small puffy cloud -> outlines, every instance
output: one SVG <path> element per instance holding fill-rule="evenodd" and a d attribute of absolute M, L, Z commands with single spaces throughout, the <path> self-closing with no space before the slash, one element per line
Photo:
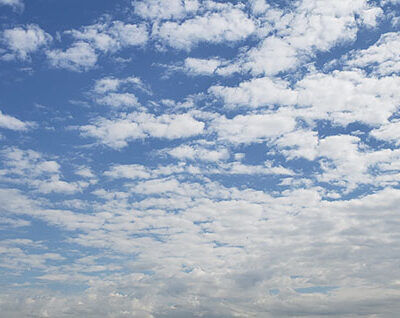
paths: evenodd
<path fill-rule="evenodd" d="M 122 87 L 126 89 L 131 87 L 136 88 L 145 92 L 149 93 L 149 89 L 145 85 L 140 78 L 132 76 L 125 78 L 105 77 L 100 79 L 96 81 L 93 90 L 93 92 L 100 95 L 108 92 L 112 92 L 116 91 Z"/>
<path fill-rule="evenodd" d="M 80 131 L 83 136 L 92 137 L 99 139 L 101 143 L 117 149 L 127 146 L 128 142 L 132 140 L 149 137 L 159 138 L 174 139 L 185 138 L 198 135 L 202 133 L 204 128 L 204 123 L 195 119 L 190 114 L 162 115 L 156 118 L 154 115 L 145 113 L 132 113 L 120 118 L 114 119 L 99 118 L 90 125 L 81 126 Z"/>
<path fill-rule="evenodd" d="M 254 74 L 276 75 L 280 72 L 291 69 L 298 65 L 300 63 L 299 54 L 295 47 L 282 38 L 274 37 L 269 37 L 264 40 L 259 47 L 256 47 L 249 50 L 243 64 L 243 69 L 249 69 Z"/>
<path fill-rule="evenodd" d="M 190 75 L 212 75 L 221 64 L 222 63 L 220 60 L 216 59 L 204 59 L 190 58 L 186 58 L 184 64 L 185 71 Z"/>
<path fill-rule="evenodd" d="M 46 160 L 45 156 L 38 152 L 31 150 L 23 150 L 15 147 L 11 147 L 0 150 L 0 156 L 4 168 L 1 173 L 2 176 L 7 178 L 8 182 L 19 184 L 26 184 L 31 187 L 35 188 L 38 192 L 47 194 L 50 193 L 56 193 L 71 194 L 80 191 L 88 185 L 86 182 L 70 182 L 61 180 L 61 166 L 55 160 Z"/>
<path fill-rule="evenodd" d="M 86 167 L 82 166 L 84 167 L 79 167 L 75 172 L 75 174 L 80 176 L 84 178 L 95 178 L 95 175 L 90 168 Z"/>
<path fill-rule="evenodd" d="M 185 138 L 198 135 L 202 133 L 205 125 L 204 123 L 195 119 L 189 114 L 163 115 L 156 117 L 150 115 L 144 114 L 141 116 L 139 116 L 138 121 L 145 132 L 146 131 L 152 137 L 172 139 Z"/>
<path fill-rule="evenodd" d="M 231 9 L 225 11 L 208 13 L 203 16 L 197 16 L 180 23 L 168 21 L 160 25 L 153 30 L 153 35 L 157 37 L 164 43 L 174 48 L 188 50 L 200 43 L 205 42 L 212 43 L 233 42 L 243 40 L 255 31 L 255 26 L 253 21 L 242 11 L 238 9 Z"/>
<path fill-rule="evenodd" d="M 318 155 L 318 145 L 319 141 L 318 137 L 318 133 L 314 131 L 304 130 L 299 129 L 292 132 L 285 134 L 276 141 L 275 143 L 283 154 L 289 159 L 297 158 L 301 157 L 310 160 L 314 160 Z"/>
<path fill-rule="evenodd" d="M 291 131 L 295 128 L 296 124 L 295 120 L 289 115 L 281 113 L 268 113 L 262 114 L 239 115 L 231 119 L 229 119 L 223 116 L 214 120 L 211 125 L 211 129 L 216 132 L 221 139 L 229 141 L 233 143 L 255 143 L 278 137 L 283 134 Z"/>
<path fill-rule="evenodd" d="M 114 52 L 119 50 L 125 47 L 142 45 L 146 43 L 148 39 L 148 35 L 146 26 L 142 24 L 143 25 L 126 24 L 120 21 L 114 21 L 111 23 L 99 23 L 84 27 L 80 30 L 73 30 L 65 32 L 70 34 L 79 41 L 88 41 L 92 46 L 98 50 L 105 52 L 109 51 Z"/>
<path fill-rule="evenodd" d="M 18 27 L 11 29 L 6 29 L 2 34 L 2 41 L 7 47 L 11 51 L 6 55 L 2 57 L 6 59 L 17 58 L 23 60 L 28 60 L 31 54 L 43 47 L 47 46 L 52 39 L 52 37 L 38 26 L 34 24 L 29 24 L 29 25 Z"/>
<path fill-rule="evenodd" d="M 183 145 L 169 150 L 168 153 L 171 156 L 181 160 L 191 160 L 208 161 L 212 162 L 217 161 L 224 160 L 228 159 L 230 155 L 229 151 L 225 148 L 215 149 L 208 149 L 203 147 L 195 146 Z"/>
<path fill-rule="evenodd" d="M 112 148 L 119 149 L 127 146 L 129 141 L 137 139 L 146 137 L 145 133 L 142 130 L 136 122 L 134 122 L 128 118 L 124 118 L 113 120 L 103 118 L 99 118 L 89 125 L 81 126 L 80 129 L 81 135 L 87 137 L 92 137 L 98 139 L 102 143 Z"/>
<path fill-rule="evenodd" d="M 33 125 L 32 123 L 28 122 L 24 122 L 12 116 L 11 116 L 4 114 L 0 111 L 0 127 L 3 128 L 19 131 L 25 131 L 32 127 Z"/>
<path fill-rule="evenodd" d="M 235 87 L 213 86 L 208 90 L 217 97 L 221 97 L 228 106 L 242 106 L 252 108 L 267 106 L 273 107 L 275 105 L 291 105 L 296 103 L 297 94 L 289 88 L 289 83 L 281 80 L 266 77 L 262 78 L 257 78 L 250 81 L 240 83 L 239 87 Z"/>
<path fill-rule="evenodd" d="M 120 85 L 120 80 L 116 78 L 111 77 L 107 77 L 96 81 L 94 88 L 94 92 L 99 93 L 97 94 L 102 94 L 106 93 L 110 91 L 116 91 Z"/>
<path fill-rule="evenodd" d="M 50 179 L 45 181 L 38 182 L 38 191 L 45 194 L 53 193 L 72 194 L 81 191 L 82 187 L 78 183 L 74 182 L 68 182 L 61 180 L 59 180 L 58 176 L 55 176 Z"/>
<path fill-rule="evenodd" d="M 149 170 L 145 167 L 141 165 L 133 164 L 129 165 L 115 165 L 109 170 L 104 173 L 105 176 L 116 179 L 120 178 L 135 179 L 147 179 L 151 177 Z"/>
<path fill-rule="evenodd" d="M 76 42 L 71 47 L 64 51 L 60 50 L 51 50 L 47 51 L 47 55 L 50 63 L 53 67 L 58 68 L 64 68 L 73 71 L 81 72 L 82 71 L 86 71 L 92 68 L 96 65 L 97 59 L 97 55 L 94 49 L 88 44 L 84 42 Z"/>
<path fill-rule="evenodd" d="M 130 93 L 109 93 L 109 94 L 103 97 L 96 99 L 97 103 L 117 108 L 126 107 L 136 107 L 140 105 L 135 95 Z"/>
<path fill-rule="evenodd" d="M 267 4 L 266 0 L 251 0 L 249 1 L 253 14 L 261 14 L 266 12 L 266 10 L 270 8 L 269 4 Z"/>
<path fill-rule="evenodd" d="M 134 1 L 133 4 L 135 13 L 140 16 L 144 18 L 151 19 L 162 19 L 183 18 L 189 14 L 194 13 L 199 9 L 199 0 L 171 0 L 167 1 L 159 0 L 146 0 L 144 1 Z"/>

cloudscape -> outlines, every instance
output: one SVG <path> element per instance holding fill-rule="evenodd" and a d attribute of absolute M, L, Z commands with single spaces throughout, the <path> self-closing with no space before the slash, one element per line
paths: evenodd
<path fill-rule="evenodd" d="M 0 318 L 50 317 L 143 318 L 283 318 L 287 317 L 398 318 L 400 311 L 400 0 L 88 0 L 0 0 Z"/>

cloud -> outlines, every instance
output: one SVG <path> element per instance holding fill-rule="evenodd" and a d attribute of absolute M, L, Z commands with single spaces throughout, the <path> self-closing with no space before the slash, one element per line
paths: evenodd
<path fill-rule="evenodd" d="M 133 164 L 129 165 L 115 165 L 109 170 L 103 174 L 107 176 L 113 178 L 143 179 L 147 179 L 151 177 L 151 174 L 149 170 L 145 167 L 141 165 Z"/>
<path fill-rule="evenodd" d="M 140 105 L 138 101 L 136 96 L 130 93 L 110 93 L 107 95 L 97 99 L 97 103 L 110 106 L 117 108 L 124 107 L 136 107 Z"/>
<path fill-rule="evenodd" d="M 160 39 L 164 43 L 177 49 L 189 50 L 193 47 L 203 42 L 213 43 L 232 42 L 243 40 L 255 31 L 255 26 L 252 20 L 249 19 L 243 11 L 236 9 L 230 9 L 222 12 L 207 13 L 203 16 L 199 16 L 186 20 L 181 23 L 168 21 L 163 23 L 153 30 L 153 35 Z"/>
<path fill-rule="evenodd" d="M 284 113 L 267 113 L 263 114 L 239 115 L 231 119 L 228 119 L 223 116 L 214 120 L 211 125 L 211 129 L 217 133 L 219 138 L 235 143 L 249 143 L 260 142 L 278 137 L 283 134 L 291 131 L 295 128 L 296 124 L 295 120 L 289 115 L 289 116 Z"/>
<path fill-rule="evenodd" d="M 399 43 L 400 39 L 400 34 L 392 32 L 381 35 L 378 41 L 373 45 L 363 50 L 354 50 L 349 56 L 349 60 L 344 63 L 351 67 L 363 68 L 368 68 L 372 70 L 373 74 L 380 76 L 384 76 L 394 74 L 400 72 L 400 60 L 399 56 L 400 52 L 400 47 Z"/>
<path fill-rule="evenodd" d="M 0 0 L 0 5 L 5 5 L 10 6 L 15 10 L 23 10 L 24 6 L 23 0 Z"/>
<path fill-rule="evenodd" d="M 11 29 L 7 29 L 2 32 L 2 41 L 7 47 L 10 51 L 10 53 L 3 55 L 3 59 L 17 58 L 25 61 L 30 59 L 31 54 L 37 51 L 41 48 L 45 47 L 52 41 L 52 37 L 37 25 L 33 24 L 29 24 L 25 26 L 17 27 Z"/>
<path fill-rule="evenodd" d="M 374 77 L 367 77 L 363 71 L 335 71 L 329 74 L 317 73 L 307 76 L 296 84 L 296 89 L 298 93 L 298 104 L 306 108 L 298 110 L 297 113 L 304 118 L 313 119 L 327 119 L 339 124 L 344 125 L 354 122 L 362 122 L 371 125 L 377 125 L 385 123 L 396 108 L 400 100 L 395 91 L 398 84 L 399 78 L 395 77 L 384 77 L 379 79 Z M 306 107 L 311 105 L 311 109 Z M 379 112 L 375 111 L 379 108 Z"/>
<path fill-rule="evenodd" d="M 274 9 L 265 10 L 265 2 L 251 3 L 254 11 L 257 5 L 258 11 L 254 12 L 263 17 L 264 29 L 260 27 L 260 35 L 262 39 L 259 45 L 251 48 L 234 63 L 244 72 L 250 71 L 254 75 L 274 75 L 294 69 L 309 60 L 319 51 L 328 51 L 332 48 L 355 40 L 359 27 L 365 25 L 372 27 L 377 26 L 377 19 L 384 14 L 381 8 L 368 5 L 366 0 L 353 1 L 350 5 L 348 1 L 336 2 L 331 2 L 324 6 L 320 6 L 317 0 L 296 1 L 291 10 L 281 11 Z"/>
<path fill-rule="evenodd" d="M 0 158 L 2 159 L 3 169 L 0 174 L 0 180 L 7 183 L 14 184 L 27 185 L 42 193 L 50 193 L 54 192 L 58 193 L 71 194 L 79 191 L 89 185 L 83 182 L 67 182 L 61 179 L 61 166 L 55 160 L 46 160 L 45 156 L 38 152 L 31 150 L 23 150 L 16 147 L 10 147 L 8 148 L 3 148 L 0 152 Z"/>
<path fill-rule="evenodd" d="M 137 139 L 147 138 L 151 137 L 158 138 L 175 139 L 191 137 L 201 134 L 205 126 L 203 122 L 195 120 L 190 114 L 166 115 L 162 115 L 158 117 L 145 113 L 132 113 L 122 117 L 112 120 L 103 118 L 99 118 L 90 125 L 80 126 L 81 135 L 88 137 L 93 137 L 97 139 L 102 143 L 113 148 L 119 149 L 127 146 L 129 141 Z"/>
<path fill-rule="evenodd" d="M 186 58 L 184 64 L 184 66 L 188 74 L 193 75 L 212 75 L 221 64 L 221 61 L 217 59 L 202 59 L 190 58 Z"/>
<path fill-rule="evenodd" d="M 225 160 L 229 158 L 230 155 L 228 150 L 224 148 L 214 150 L 196 146 L 183 145 L 178 147 L 168 150 L 168 154 L 178 159 L 185 160 L 189 160 L 212 161 L 210 162 L 216 161 Z"/>
<path fill-rule="evenodd" d="M 388 2 L 356 0 L 243 1 L 147 0 L 133 2 L 132 7 L 113 10 L 98 5 L 104 17 L 81 26 L 66 24 L 67 33 L 57 32 L 58 46 L 42 45 L 52 66 L 81 72 L 98 67 L 88 74 L 73 74 L 63 93 L 47 96 L 48 69 L 25 76 L 6 84 L 11 93 L 22 93 L 26 108 L 42 95 L 54 99 L 54 107 L 40 109 L 41 125 L 58 125 L 56 130 L 29 131 L 30 124 L 0 112 L 0 126 L 26 132 L 5 134 L 4 141 L 13 146 L 0 149 L 0 229 L 5 238 L 0 243 L 0 267 L 6 278 L 0 292 L 0 312 L 7 317 L 63 317 L 214 318 L 251 317 L 257 318 L 310 317 L 395 317 L 400 309 L 398 210 L 400 202 L 400 161 L 398 109 L 400 105 L 396 26 L 388 24 L 399 8 Z M 97 107 L 58 107 L 70 95 L 77 95 Z M 167 80 L 157 73 L 160 65 L 186 74 L 172 74 Z M 116 63 L 115 52 L 130 63 Z M 19 54 L 4 46 L 0 54 Z M 46 22 L 50 11 L 37 15 Z M 381 25 L 382 11 L 389 18 Z M 72 40 L 72 45 L 64 41 L 65 34 Z"/>
<path fill-rule="evenodd" d="M 172 0 L 167 2 L 160 0 L 147 0 L 145 1 L 134 1 L 133 4 L 135 13 L 144 18 L 151 19 L 160 19 L 183 18 L 190 14 L 194 14 L 198 10 L 200 5 L 198 0 L 187 0 L 183 1 L 179 0 Z"/>
<path fill-rule="evenodd" d="M 254 108 L 265 106 L 274 107 L 274 105 L 291 105 L 296 104 L 297 98 L 297 94 L 290 89 L 288 81 L 276 80 L 266 77 L 262 78 L 257 78 L 247 82 L 240 83 L 238 87 L 234 87 L 212 86 L 208 91 L 219 97 L 223 98 L 224 102 L 230 107 L 239 106 Z"/>
<path fill-rule="evenodd" d="M 148 93 L 149 90 L 139 77 L 131 76 L 130 77 L 124 78 L 106 77 L 96 80 L 93 91 L 98 94 L 104 94 L 104 93 L 116 91 L 122 87 L 125 88 L 130 88 L 132 87 Z"/>
<path fill-rule="evenodd" d="M 89 42 L 93 48 L 103 52 L 115 52 L 123 48 L 131 46 L 139 46 L 144 45 L 148 39 L 147 27 L 143 24 L 139 25 L 131 24 L 126 24 L 121 21 L 114 21 L 110 23 L 99 23 L 83 27 L 82 30 L 74 30 L 66 31 L 67 34 L 71 34 L 78 42 L 83 41 Z"/>
<path fill-rule="evenodd" d="M 399 141 L 400 133 L 400 126 L 398 121 L 392 121 L 378 128 L 374 129 L 370 132 L 370 135 L 377 139 L 382 140 L 389 142 L 395 143 L 397 145 L 399 144 L 400 140 Z"/>
<path fill-rule="evenodd" d="M 4 114 L 0 111 L 0 127 L 17 131 L 26 131 L 30 128 L 34 126 L 34 124 L 30 122 L 24 122 L 12 116 Z"/>
<path fill-rule="evenodd" d="M 51 65 L 56 68 L 62 68 L 78 72 L 86 71 L 95 67 L 98 57 L 93 48 L 88 44 L 84 42 L 75 42 L 72 46 L 64 51 L 60 50 L 50 50 L 46 52 L 48 58 Z"/>

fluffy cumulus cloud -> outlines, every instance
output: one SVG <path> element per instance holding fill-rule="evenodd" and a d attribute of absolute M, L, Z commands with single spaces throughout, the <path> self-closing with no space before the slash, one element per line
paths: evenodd
<path fill-rule="evenodd" d="M 138 139 L 150 137 L 159 138 L 174 139 L 185 138 L 198 135 L 203 132 L 205 124 L 195 119 L 190 114 L 168 115 L 164 115 L 157 117 L 151 114 L 145 113 L 131 113 L 118 118 L 112 119 L 100 118 L 96 119 L 92 124 L 80 127 L 81 134 L 90 137 L 94 137 L 104 144 L 114 148 L 121 148 L 127 146 L 128 141 Z"/>
<path fill-rule="evenodd" d="M 400 156 L 399 31 L 400 1 L 328 0 L 277 1 L 153 0 L 71 4 L 64 0 L 47 2 L 45 11 L 39 4 L 25 2 L 24 14 L 20 0 L 0 0 L 5 14 L 0 33 L 0 119 L 0 317 L 57 317 L 220 318 L 357 317 L 396 318 L 400 310 L 399 252 Z M 59 17 L 60 8 L 68 8 L 68 14 Z"/>
<path fill-rule="evenodd" d="M 114 21 L 110 23 L 99 23 L 83 27 L 81 30 L 72 30 L 67 32 L 74 38 L 81 41 L 87 41 L 95 48 L 101 51 L 107 52 L 108 51 L 116 51 L 125 47 L 142 45 L 146 42 L 148 38 L 146 26 L 143 24 L 139 25 L 131 24 L 126 24 L 121 21 Z"/>
<path fill-rule="evenodd" d="M 351 67 L 363 68 L 367 68 L 375 74 L 381 76 L 389 75 L 400 72 L 400 61 L 399 57 L 400 47 L 399 43 L 400 35 L 398 32 L 388 32 L 390 33 L 383 34 L 375 44 L 363 50 L 358 50 L 353 52 L 346 64 Z"/>
<path fill-rule="evenodd" d="M 8 48 L 9 52 L 2 56 L 3 59 L 12 59 L 17 58 L 23 60 L 29 59 L 31 54 L 35 52 L 41 48 L 46 46 L 53 38 L 36 24 L 27 24 L 29 25 L 15 27 L 11 29 L 7 29 L 2 32 L 2 41 L 4 45 Z"/>
<path fill-rule="evenodd" d="M 134 1 L 133 4 L 135 13 L 139 15 L 144 18 L 151 19 L 174 19 L 185 18 L 186 15 L 196 13 L 200 5 L 198 0 L 172 0 L 167 2 L 162 0 L 149 0 L 145 1 Z"/>
<path fill-rule="evenodd" d="M 244 12 L 238 9 L 229 9 L 219 12 L 211 12 L 201 16 L 196 16 L 181 23 L 173 21 L 168 21 L 161 24 L 153 31 L 153 36 L 157 36 L 164 43 L 174 48 L 188 50 L 202 42 L 215 43 L 240 41 L 246 39 L 250 34 L 254 32 L 255 28 L 254 22 L 246 16 Z"/>
<path fill-rule="evenodd" d="M 85 71 L 93 68 L 96 64 L 98 57 L 94 49 L 88 44 L 84 42 L 75 42 L 73 46 L 69 48 L 64 51 L 58 49 L 56 50 L 51 50 L 47 51 L 47 55 L 50 63 L 52 67 L 58 68 L 62 68 L 74 71 Z"/>
<path fill-rule="evenodd" d="M 291 131 L 296 127 L 296 121 L 289 114 L 289 116 L 284 113 L 260 113 L 262 114 L 239 115 L 231 119 L 223 117 L 214 120 L 211 127 L 217 133 L 220 138 L 225 139 L 234 143 L 246 143 L 259 142 L 264 140 L 273 139 Z"/>

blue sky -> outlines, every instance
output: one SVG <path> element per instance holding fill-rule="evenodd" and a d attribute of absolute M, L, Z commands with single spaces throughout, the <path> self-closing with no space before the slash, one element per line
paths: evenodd
<path fill-rule="evenodd" d="M 400 136 L 400 0 L 366 0 L 230 1 L 176 0 L 108 1 L 0 0 L 0 317 L 133 317 L 137 318 L 244 317 L 398 317 L 400 291 L 399 270 Z"/>

